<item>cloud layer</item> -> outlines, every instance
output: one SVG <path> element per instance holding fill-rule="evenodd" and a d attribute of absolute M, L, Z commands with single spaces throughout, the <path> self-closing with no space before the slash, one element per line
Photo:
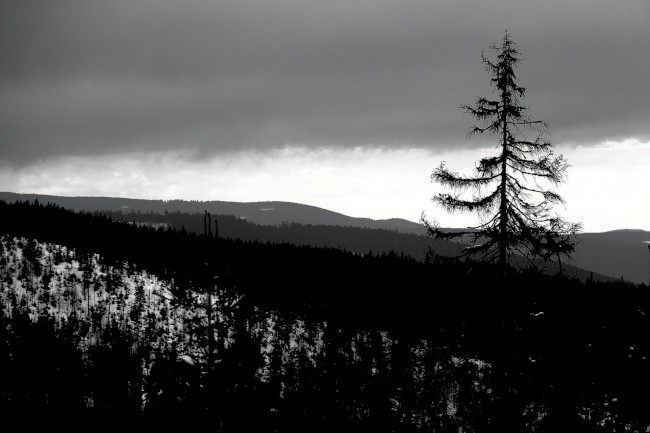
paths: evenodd
<path fill-rule="evenodd" d="M 488 78 L 480 63 L 481 51 L 501 38 L 506 27 L 511 31 L 525 59 L 519 70 L 522 85 L 529 87 L 527 102 L 534 117 L 548 121 L 555 143 L 590 144 L 633 137 L 644 140 L 650 138 L 650 25 L 650 4 L 643 0 L 623 2 L 596 0 L 525 2 L 516 0 L 480 1 L 327 1 L 215 1 L 113 0 L 43 1 L 2 0 L 0 10 L 0 161 L 16 164 L 58 156 L 109 154 L 179 150 L 196 159 L 234 151 L 271 149 L 289 146 L 321 148 L 390 147 L 442 149 L 483 145 L 477 140 L 465 142 L 464 135 L 473 122 L 457 107 L 489 93 Z"/>

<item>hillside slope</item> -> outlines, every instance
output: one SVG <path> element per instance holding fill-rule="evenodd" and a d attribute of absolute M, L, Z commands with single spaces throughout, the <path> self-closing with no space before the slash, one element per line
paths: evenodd
<path fill-rule="evenodd" d="M 595 270 L 603 274 L 633 282 L 649 284 L 650 276 L 650 264 L 648 247 L 645 241 L 650 241 L 650 232 L 639 230 L 617 230 L 601 233 L 585 233 L 580 236 L 580 243 L 576 249 L 572 263 L 581 268 Z"/>
<path fill-rule="evenodd" d="M 214 422 L 227 431 L 255 430 L 290 431 L 298 425 L 324 425 L 324 431 L 354 430 L 373 431 L 458 431 L 461 424 L 473 431 L 494 430 L 502 416 L 511 417 L 526 430 L 560 431 L 569 424 L 573 431 L 645 431 L 649 425 L 644 390 L 648 389 L 648 293 L 646 288 L 620 282 L 584 282 L 531 272 L 513 273 L 505 278 L 495 266 L 442 259 L 427 265 L 393 255 L 372 258 L 336 250 L 236 241 L 122 223 L 103 217 L 32 204 L 8 205 L 0 201 L 0 354 L 0 367 L 9 373 L 0 382 L 0 407 L 17 416 L 19 409 L 48 423 L 62 413 L 122 426 L 134 418 L 151 427 L 152 419 L 169 428 L 169 422 Z"/>

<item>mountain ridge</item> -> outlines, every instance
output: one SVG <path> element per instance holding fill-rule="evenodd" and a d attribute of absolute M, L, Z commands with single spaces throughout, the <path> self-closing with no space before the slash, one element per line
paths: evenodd
<path fill-rule="evenodd" d="M 210 201 L 135 199 L 129 198 L 80 196 L 66 197 L 31 193 L 27 194 L 7 192 L 0 192 L 0 199 L 10 202 L 21 200 L 47 202 L 78 211 L 97 211 L 112 210 L 150 212 L 156 212 L 161 213 L 178 211 L 190 213 L 201 213 L 205 211 L 212 213 L 233 215 L 263 225 L 276 225 L 285 222 L 297 222 L 305 224 L 316 224 L 376 228 L 400 231 L 406 233 L 424 234 L 424 229 L 420 224 L 400 218 L 377 219 L 353 217 L 337 212 L 311 205 L 292 202 L 274 201 L 244 202 L 220 201 L 216 200 Z"/>
<path fill-rule="evenodd" d="M 231 215 L 262 226 L 275 226 L 292 222 L 309 225 L 320 225 L 390 230 L 408 234 L 424 235 L 425 231 L 422 225 L 410 221 L 397 218 L 381 220 L 352 217 L 315 206 L 291 202 L 274 201 L 252 202 L 158 200 L 106 197 L 67 197 L 37 194 L 24 194 L 5 192 L 0 192 L 0 199 L 9 202 L 38 200 L 43 203 L 47 202 L 78 211 L 96 212 L 113 210 L 124 213 L 139 212 L 165 213 L 170 212 L 202 213 L 206 211 L 215 214 Z M 622 278 L 632 282 L 648 284 L 650 277 L 648 266 L 648 253 L 645 241 L 650 240 L 650 232 L 644 230 L 627 228 L 597 233 L 584 233 L 580 235 L 580 241 L 570 263 L 579 268 L 616 279 Z"/>

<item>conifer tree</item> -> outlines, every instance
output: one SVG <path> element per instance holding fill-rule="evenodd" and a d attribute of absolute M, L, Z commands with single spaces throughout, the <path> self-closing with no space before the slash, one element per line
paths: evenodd
<path fill-rule="evenodd" d="M 550 189 L 565 180 L 568 165 L 563 156 L 554 154 L 552 144 L 542 137 L 548 125 L 544 122 L 530 119 L 527 107 L 520 102 L 527 89 L 518 84 L 515 69 L 522 59 L 507 30 L 501 44 L 489 47 L 497 53 L 494 61 L 482 54 L 484 67 L 491 75 L 491 82 L 495 95 L 493 99 L 479 97 L 474 105 L 462 105 L 463 109 L 478 121 L 470 130 L 467 137 L 477 134 L 488 134 L 497 137 L 498 155 L 483 158 L 476 164 L 474 175 L 466 176 L 450 171 L 443 161 L 430 178 L 453 192 L 435 195 L 432 200 L 448 212 L 475 212 L 481 220 L 479 224 L 464 231 L 442 231 L 437 223 L 422 219 L 432 237 L 446 239 L 460 237 L 469 243 L 463 254 L 497 262 L 505 268 L 514 254 L 526 257 L 532 264 L 535 259 L 549 260 L 564 255 L 569 256 L 574 250 L 581 224 L 569 223 L 553 212 L 554 206 L 564 203 L 562 197 Z"/>

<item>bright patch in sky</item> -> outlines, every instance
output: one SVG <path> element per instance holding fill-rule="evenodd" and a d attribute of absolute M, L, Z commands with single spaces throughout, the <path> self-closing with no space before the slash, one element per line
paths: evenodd
<path fill-rule="evenodd" d="M 319 150 L 287 148 L 278 151 L 250 152 L 218 156 L 197 162 L 178 152 L 61 158 L 20 168 L 0 171 L 0 190 L 6 191 L 60 195 L 118 196 L 134 198 L 241 201 L 290 201 L 313 205 L 354 216 L 379 219 L 397 217 L 418 221 L 422 212 L 446 227 L 467 227 L 477 223 L 473 215 L 449 215 L 429 201 L 433 195 L 444 190 L 429 180 L 430 173 L 444 160 L 450 169 L 469 175 L 477 159 L 492 153 L 491 148 L 438 153 L 418 149 L 389 150 L 358 148 L 347 150 Z M 650 142 L 628 140 L 621 142 L 606 142 L 597 146 L 558 147 L 557 151 L 564 154 L 570 164 L 568 181 L 556 189 L 567 200 L 566 208 L 557 211 L 571 221 L 581 221 L 586 231 L 601 231 L 624 228 L 650 229 L 650 204 L 645 191 L 650 182 Z"/>
<path fill-rule="evenodd" d="M 580 146 L 570 149 L 560 149 L 568 159 L 571 166 L 568 171 L 570 179 L 558 189 L 563 195 L 567 203 L 564 215 L 571 220 L 582 221 L 586 231 L 602 231 L 626 228 L 650 230 L 650 162 L 650 142 L 643 142 L 633 139 L 620 142 L 607 141 L 599 146 L 589 147 Z"/>

